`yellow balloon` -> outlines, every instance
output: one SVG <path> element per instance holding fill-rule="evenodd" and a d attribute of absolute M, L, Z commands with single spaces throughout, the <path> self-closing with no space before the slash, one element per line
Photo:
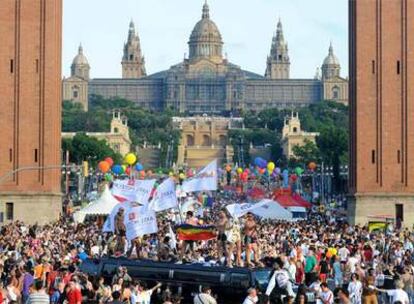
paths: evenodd
<path fill-rule="evenodd" d="M 243 173 L 243 169 L 241 168 L 237 168 L 237 173 L 239 174 Z"/>
<path fill-rule="evenodd" d="M 124 161 L 124 162 L 128 164 L 128 165 L 132 165 L 136 163 L 137 159 L 137 158 L 134 153 L 129 153 L 125 156 Z"/>
<path fill-rule="evenodd" d="M 173 172 L 169 172 L 169 176 L 171 177 L 175 175 L 174 174 Z"/>
<path fill-rule="evenodd" d="M 185 176 L 186 177 L 184 173 L 180 173 L 179 176 L 179 178 L 183 180 L 184 178 L 185 180 Z"/>
<path fill-rule="evenodd" d="M 127 165 L 122 165 L 123 171 L 124 173 L 126 171 L 127 167 Z"/>
<path fill-rule="evenodd" d="M 269 172 L 273 172 L 273 171 L 275 168 L 275 164 L 273 162 L 269 162 L 267 165 L 267 168 Z"/>

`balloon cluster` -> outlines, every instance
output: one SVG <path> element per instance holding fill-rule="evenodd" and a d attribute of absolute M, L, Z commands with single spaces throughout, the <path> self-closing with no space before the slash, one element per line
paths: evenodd
<path fill-rule="evenodd" d="M 105 174 L 105 178 L 108 182 L 112 180 L 112 174 L 119 175 L 125 174 L 129 176 L 134 168 L 138 172 L 140 177 L 144 178 L 146 174 L 143 165 L 137 161 L 137 156 L 133 153 L 129 153 L 125 155 L 122 164 L 114 164 L 112 157 L 107 157 L 103 160 L 98 163 L 98 170 Z M 146 173 L 152 175 L 152 172 L 150 170 Z"/>

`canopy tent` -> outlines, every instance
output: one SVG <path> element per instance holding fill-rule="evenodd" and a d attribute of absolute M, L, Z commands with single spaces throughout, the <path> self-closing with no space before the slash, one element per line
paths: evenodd
<path fill-rule="evenodd" d="M 258 208 L 251 211 L 251 212 L 260 217 L 263 219 L 282 220 L 292 220 L 293 217 L 291 212 L 286 209 L 277 202 L 276 201 L 265 199 L 267 200 L 263 200 L 260 202 L 266 202 L 264 205 Z"/>
<path fill-rule="evenodd" d="M 107 185 L 101 195 L 96 201 L 92 202 L 87 206 L 74 214 L 74 218 L 75 222 L 83 222 L 87 215 L 109 215 L 113 209 L 119 202 L 111 193 Z"/>
<path fill-rule="evenodd" d="M 312 204 L 306 200 L 300 195 L 296 193 L 293 193 L 292 196 L 293 199 L 297 202 L 303 207 L 307 208 L 311 208 L 312 206 Z"/>

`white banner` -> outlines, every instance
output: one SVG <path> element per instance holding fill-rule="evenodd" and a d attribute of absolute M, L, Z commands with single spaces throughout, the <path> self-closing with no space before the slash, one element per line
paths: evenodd
<path fill-rule="evenodd" d="M 232 217 L 241 217 L 248 213 L 248 212 L 252 212 L 256 209 L 264 206 L 269 202 L 265 201 L 264 201 L 257 203 L 253 204 L 253 203 L 233 204 L 227 205 L 226 207 L 228 211 Z"/>
<path fill-rule="evenodd" d="M 176 193 L 175 186 L 175 182 L 170 178 L 168 178 L 158 186 L 155 195 L 153 199 L 149 205 L 149 209 L 158 212 L 172 208 L 174 208 L 178 206 L 177 198 Z"/>
<path fill-rule="evenodd" d="M 213 191 L 217 190 L 217 160 L 214 160 L 193 177 L 188 179 L 183 182 L 183 191 L 188 192 L 209 191 Z"/>
<path fill-rule="evenodd" d="M 112 189 L 112 195 L 120 201 L 123 202 L 127 201 L 130 202 L 136 202 L 142 205 L 147 205 L 152 190 L 155 183 L 154 179 L 150 180 L 118 180 L 114 181 Z"/>
<path fill-rule="evenodd" d="M 126 236 L 127 240 L 131 241 L 136 238 L 141 236 L 158 232 L 158 228 L 157 224 L 156 215 L 154 211 L 150 210 L 144 206 L 135 206 L 127 210 L 129 211 L 125 214 Z"/>

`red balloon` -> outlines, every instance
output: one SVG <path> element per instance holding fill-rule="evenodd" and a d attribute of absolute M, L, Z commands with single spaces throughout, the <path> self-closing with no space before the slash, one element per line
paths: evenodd
<path fill-rule="evenodd" d="M 112 167 L 114 163 L 113 159 L 111 157 L 107 157 L 103 160 L 106 161 L 110 166 L 111 167 Z"/>
<path fill-rule="evenodd" d="M 291 179 L 294 183 L 297 179 L 297 175 L 293 174 L 292 176 L 291 174 Z"/>
<path fill-rule="evenodd" d="M 131 171 L 131 168 L 129 167 L 127 167 L 125 171 L 126 174 L 129 175 L 130 175 Z"/>

